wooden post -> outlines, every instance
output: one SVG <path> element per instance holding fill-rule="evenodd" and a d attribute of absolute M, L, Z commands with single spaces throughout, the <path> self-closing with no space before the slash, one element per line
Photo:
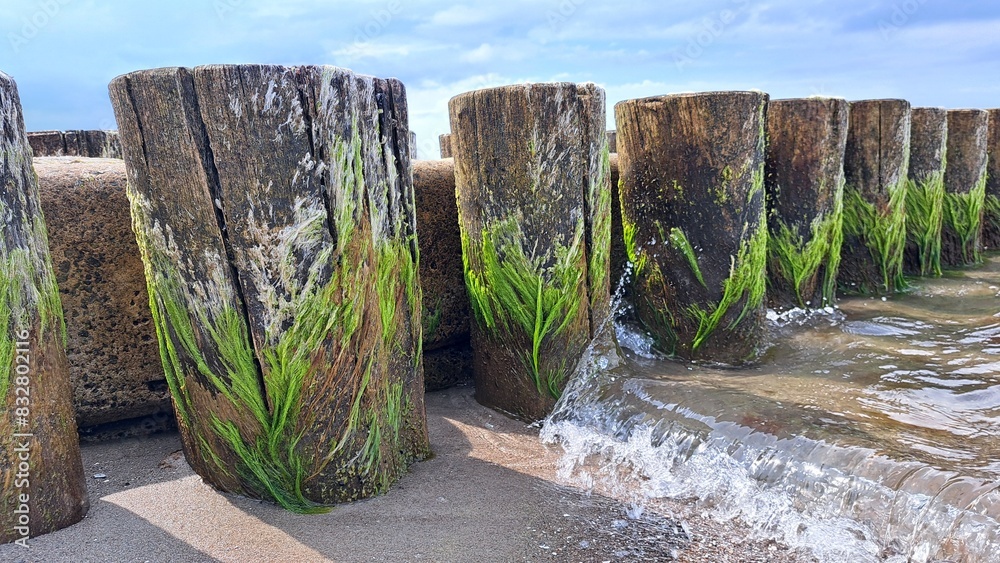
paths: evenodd
<path fill-rule="evenodd" d="M 453 158 L 452 143 L 452 134 L 443 134 L 439 136 L 439 140 L 441 155 L 441 159 L 449 158 Z"/>
<path fill-rule="evenodd" d="M 741 364 L 757 358 L 764 335 L 767 233 L 764 211 L 764 160 L 767 95 L 759 92 L 719 92 L 675 95 L 625 101 L 616 105 L 623 228 L 626 248 L 635 271 L 634 298 L 639 319 L 653 335 L 658 347 L 669 354 L 729 364 Z"/>
<path fill-rule="evenodd" d="M 941 236 L 943 216 L 943 204 L 945 195 L 944 180 L 948 137 L 947 110 L 940 108 L 913 108 L 911 112 L 911 135 L 910 160 L 906 190 L 906 211 L 907 243 L 904 259 L 904 271 L 910 275 L 941 276 Z"/>
<path fill-rule="evenodd" d="M 982 243 L 981 236 L 987 177 L 987 140 L 989 116 L 985 110 L 968 109 L 947 111 L 947 164 L 944 179 L 945 192 L 942 237 L 942 263 L 946 266 L 958 266 L 976 264 L 982 261 L 981 253 Z"/>
<path fill-rule="evenodd" d="M 891 293 L 906 287 L 902 266 L 906 240 L 906 217 L 905 202 L 911 126 L 909 101 L 901 100 L 867 100 L 850 103 L 849 132 L 845 155 L 844 240 L 838 283 L 841 290 L 853 294 Z"/>
<path fill-rule="evenodd" d="M 117 131 L 89 130 L 81 133 L 85 140 L 86 152 L 80 156 L 85 156 L 93 158 L 110 158 L 121 159 L 121 153 L 120 143 Z"/>
<path fill-rule="evenodd" d="M 65 131 L 63 135 L 66 148 L 65 156 L 71 156 L 88 157 L 88 152 L 86 142 L 86 136 L 84 131 Z"/>
<path fill-rule="evenodd" d="M 613 154 L 617 153 L 617 130 L 608 130 L 607 133 L 609 149 L 609 152 Z"/>
<path fill-rule="evenodd" d="M 33 156 L 37 157 L 64 156 L 66 149 L 65 142 L 62 131 L 43 131 L 41 132 L 31 132 L 27 133 L 27 137 L 33 152 Z"/>
<path fill-rule="evenodd" d="M 145 262 L 152 310 L 189 464 L 209 483 L 224 490 L 272 500 L 301 513 L 383 492 L 406 470 L 409 463 L 428 454 L 420 352 L 420 298 L 405 92 L 400 82 L 359 76 L 340 68 L 237 65 L 140 71 L 116 78 L 109 87 L 122 138 L 137 240 Z"/>
<path fill-rule="evenodd" d="M 771 101 L 768 108 L 767 130 L 769 142 L 766 164 L 765 186 L 768 204 L 769 244 L 769 300 L 773 307 L 780 309 L 826 307 L 835 303 L 836 279 L 841 252 L 844 172 L 843 162 L 848 130 L 848 104 L 844 99 L 810 98 Z"/>
<path fill-rule="evenodd" d="M 509 86 L 471 92 L 454 97 L 449 104 L 466 280 L 475 319 L 472 332 L 475 361 L 476 398 L 482 403 L 528 420 L 547 416 L 587 346 L 610 314 L 609 276 L 610 212 L 609 158 L 605 128 L 604 91 L 596 86 L 560 83 Z"/>
<path fill-rule="evenodd" d="M 987 166 L 987 183 L 984 201 L 984 213 L 982 239 L 984 248 L 990 250 L 1000 250 L 1000 109 L 990 109 L 987 140 L 988 161 Z"/>
<path fill-rule="evenodd" d="M 0 543 L 18 542 L 26 545 L 28 538 L 73 525 L 84 517 L 89 507 L 75 421 L 68 366 L 63 343 L 65 338 L 62 309 L 48 249 L 46 227 L 39 203 L 38 189 L 15 82 L 0 72 L 0 215 L 4 216 L 0 236 L 0 394 L 4 404 L 0 420 Z"/>

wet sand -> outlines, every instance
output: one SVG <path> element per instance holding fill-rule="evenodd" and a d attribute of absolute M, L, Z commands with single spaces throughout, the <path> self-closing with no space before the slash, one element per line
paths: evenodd
<path fill-rule="evenodd" d="M 474 403 L 471 388 L 462 387 L 427 395 L 427 411 L 434 458 L 417 464 L 387 495 L 336 508 L 326 515 L 304 516 L 289 513 L 274 505 L 220 492 L 206 486 L 184 461 L 176 433 L 83 446 L 83 455 L 91 502 L 89 517 L 75 526 L 30 540 L 30 550 L 14 545 L 0 546 L 0 561 L 25 562 L 91 561 L 95 562 L 410 561 L 460 562 L 585 561 L 791 562 L 813 560 L 772 541 L 750 539 L 749 531 L 733 523 L 721 523 L 698 516 L 689 502 L 663 502 L 630 519 L 627 505 L 612 498 L 562 485 L 556 477 L 561 448 L 541 445 L 537 431 Z"/>

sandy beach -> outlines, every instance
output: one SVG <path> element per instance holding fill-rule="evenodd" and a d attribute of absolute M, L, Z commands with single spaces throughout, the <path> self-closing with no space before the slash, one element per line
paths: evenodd
<path fill-rule="evenodd" d="M 536 430 L 476 404 L 470 386 L 427 394 L 427 414 L 435 457 L 417 464 L 387 495 L 336 508 L 323 516 L 303 516 L 289 513 L 274 505 L 216 491 L 205 485 L 184 461 L 177 433 L 83 446 L 91 505 L 87 519 L 69 528 L 31 540 L 29 550 L 13 545 L 0 546 L 0 560 L 14 562 L 84 561 L 88 562 L 407 561 L 471 562 L 550 561 L 695 561 L 732 562 L 812 560 L 773 542 L 748 539 L 749 532 L 731 523 L 719 523 L 696 515 L 689 504 L 669 502 L 650 507 L 637 519 L 629 518 L 625 503 L 560 484 L 556 475 L 561 448 L 541 445 Z"/>

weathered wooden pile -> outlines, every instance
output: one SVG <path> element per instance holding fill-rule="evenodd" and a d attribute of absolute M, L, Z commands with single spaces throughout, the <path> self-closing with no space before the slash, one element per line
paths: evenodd
<path fill-rule="evenodd" d="M 1000 238 L 1000 111 L 912 108 L 905 100 L 771 99 L 762 92 L 713 92 L 627 100 L 616 105 L 617 131 L 605 131 L 605 92 L 592 84 L 529 84 L 474 91 L 450 100 L 451 133 L 440 138 L 444 160 L 413 162 L 404 85 L 331 67 L 234 65 L 138 71 L 118 78 L 110 84 L 129 187 L 108 183 L 100 201 L 128 207 L 145 279 L 89 277 L 80 268 L 103 263 L 99 240 L 71 239 L 71 228 L 52 233 L 66 303 L 95 295 L 131 295 L 129 321 L 156 342 L 189 463 L 208 483 L 305 512 L 383 492 L 429 450 L 423 407 L 423 389 L 445 387 L 472 372 L 480 402 L 529 421 L 548 415 L 588 347 L 612 318 L 611 293 L 624 277 L 635 315 L 662 352 L 684 359 L 735 365 L 756 361 L 764 344 L 766 308 L 820 308 L 834 305 L 838 294 L 886 295 L 906 289 L 905 275 L 940 275 L 942 268 L 975 264 Z M 109 157 L 109 141 L 74 132 L 25 135 L 13 82 L 2 76 L 4 130 L 1 208 L 8 216 L 0 241 L 0 313 L 7 329 L 0 344 L 2 395 L 15 415 L 28 394 L 49 407 L 0 421 L 2 504 L 17 507 L 18 437 L 26 427 L 39 447 L 29 463 L 34 479 L 56 479 L 28 503 L 34 515 L 26 535 L 46 532 L 77 520 L 86 509 L 62 330 L 62 314 L 29 153 Z M 79 339 L 116 339 L 114 323 L 75 311 L 69 318 L 74 363 L 98 353 Z M 152 350 L 138 346 L 114 353 L 147 355 L 124 363 L 148 366 Z M 73 217 L 54 204 L 52 217 L 66 225 Z M 114 421 L 97 408 L 85 420 Z M 23 348 L 31 352 L 24 369 L 18 361 Z M 124 215 L 107 224 L 124 229 Z"/>
<path fill-rule="evenodd" d="M 0 543 L 18 542 L 74 524 L 84 517 L 89 507 L 70 391 L 62 308 L 48 249 L 46 227 L 40 208 L 36 177 L 33 170 L 16 83 L 0 71 L 0 263 L 0 380 L 0 395 L 3 405 L 0 427 Z"/>
<path fill-rule="evenodd" d="M 94 158 L 122 158 L 121 144 L 117 131 L 93 130 L 76 130 L 74 131 L 51 131 L 29 132 L 27 137 L 35 157 L 76 156 Z"/>

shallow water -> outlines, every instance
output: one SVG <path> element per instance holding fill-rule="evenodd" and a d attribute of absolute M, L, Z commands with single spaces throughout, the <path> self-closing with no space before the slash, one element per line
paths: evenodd
<path fill-rule="evenodd" d="M 911 292 L 885 300 L 860 298 L 842 299 L 838 309 L 809 315 L 797 310 L 783 315 L 770 314 L 772 345 L 758 366 L 742 370 L 692 365 L 655 357 L 644 334 L 627 326 L 616 327 L 623 358 L 610 346 L 595 348 L 542 433 L 548 440 L 561 442 L 566 449 L 564 474 L 585 484 L 604 479 L 651 497 L 697 498 L 702 506 L 720 518 L 743 518 L 763 533 L 812 550 L 823 561 L 1000 561 L 1000 255 L 992 254 L 980 268 L 951 272 L 939 280 L 914 280 Z"/>

